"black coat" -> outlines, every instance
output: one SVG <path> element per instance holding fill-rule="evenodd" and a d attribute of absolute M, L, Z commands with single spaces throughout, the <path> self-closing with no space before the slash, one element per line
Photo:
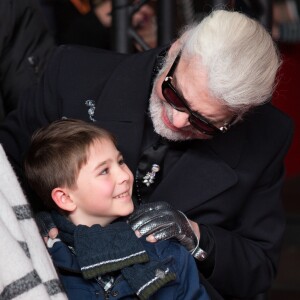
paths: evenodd
<path fill-rule="evenodd" d="M 0 106 L 0 119 L 17 106 L 19 95 L 23 93 L 27 88 L 37 83 L 44 69 L 49 56 L 55 45 L 54 40 L 47 28 L 43 20 L 43 16 L 38 6 L 38 0 L 1 0 L 0 3 Z"/>
<path fill-rule="evenodd" d="M 264 291 L 269 288 L 275 275 L 285 223 L 280 195 L 284 174 L 283 159 L 291 142 L 292 132 L 292 125 L 289 118 L 269 104 L 260 107 L 246 116 L 244 121 L 231 129 L 228 133 L 206 141 L 196 140 L 191 143 L 190 147 L 181 157 L 158 186 L 151 197 L 151 201 L 163 200 L 169 202 L 182 211 L 191 219 L 207 226 L 212 233 L 215 241 L 215 267 L 208 280 L 223 296 L 250 297 Z M 132 55 L 117 54 L 94 49 L 65 47 L 60 48 L 53 57 L 43 81 L 38 90 L 26 97 L 17 111 L 9 117 L 0 132 L 0 139 L 11 161 L 16 167 L 20 165 L 23 153 L 28 146 L 30 136 L 35 129 L 52 121 L 63 117 L 80 119 L 91 121 L 90 117 L 94 118 L 100 126 L 107 128 L 116 135 L 119 146 L 131 170 L 135 170 L 139 159 L 144 125 L 144 120 L 151 88 L 151 75 L 158 49 Z M 88 114 L 87 99 L 96 101 L 95 115 Z"/>

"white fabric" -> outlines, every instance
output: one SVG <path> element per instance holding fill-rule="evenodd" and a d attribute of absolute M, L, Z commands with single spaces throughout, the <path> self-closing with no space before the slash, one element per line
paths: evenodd
<path fill-rule="evenodd" d="M 47 251 L 31 213 L 30 208 L 15 174 L 7 158 L 1 145 L 0 146 L 0 250 L 0 299 L 7 300 L 11 299 L 24 300 L 30 300 L 39 299 L 43 300 L 52 299 L 59 300 L 68 298 L 63 292 L 55 270 L 50 257 Z"/>

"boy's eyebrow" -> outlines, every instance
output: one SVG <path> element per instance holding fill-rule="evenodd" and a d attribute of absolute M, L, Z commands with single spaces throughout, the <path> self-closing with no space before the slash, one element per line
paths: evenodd
<path fill-rule="evenodd" d="M 97 165 L 94 169 L 94 171 L 107 164 L 109 164 L 107 163 L 113 159 L 107 159 L 109 160 L 104 160 L 106 161 L 101 162 L 98 164 Z M 119 151 L 117 155 L 117 158 L 123 157 L 122 153 Z"/>
<path fill-rule="evenodd" d="M 108 160 L 104 160 L 106 161 L 101 162 L 98 164 L 97 165 L 94 169 L 95 172 L 97 170 L 108 163 Z"/>

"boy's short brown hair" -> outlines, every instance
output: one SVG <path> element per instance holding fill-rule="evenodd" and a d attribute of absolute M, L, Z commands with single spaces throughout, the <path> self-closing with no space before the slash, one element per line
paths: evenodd
<path fill-rule="evenodd" d="M 111 140 L 115 146 L 116 142 L 112 134 L 104 129 L 100 128 L 93 124 L 87 123 L 83 121 L 74 119 L 62 119 L 54 122 L 36 131 L 32 137 L 31 144 L 26 156 L 24 164 L 25 174 L 29 184 L 49 209 L 58 209 L 51 196 L 52 190 L 57 187 L 67 187 L 72 188 L 76 187 L 76 182 L 80 169 L 87 162 L 89 151 L 89 147 L 96 141 Z"/>

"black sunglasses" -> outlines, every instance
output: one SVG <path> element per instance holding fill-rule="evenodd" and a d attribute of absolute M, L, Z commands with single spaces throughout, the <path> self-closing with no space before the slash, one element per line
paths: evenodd
<path fill-rule="evenodd" d="M 197 112 L 191 110 L 186 101 L 179 93 L 172 84 L 173 75 L 178 64 L 181 56 L 181 52 L 179 52 L 172 65 L 165 79 L 162 84 L 162 93 L 165 99 L 168 103 L 170 105 L 175 109 L 182 112 L 189 112 L 189 117 L 188 119 L 191 125 L 199 131 L 207 135 L 213 136 L 219 133 L 224 133 L 230 128 L 229 124 L 225 124 L 219 128 L 210 123 L 207 119 Z"/>

